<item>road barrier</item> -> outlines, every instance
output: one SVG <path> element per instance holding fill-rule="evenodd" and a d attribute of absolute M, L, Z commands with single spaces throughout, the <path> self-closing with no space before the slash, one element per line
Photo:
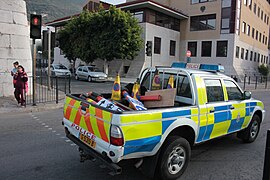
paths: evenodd
<path fill-rule="evenodd" d="M 263 180 L 270 180 L 270 128 L 267 132 L 266 146 L 265 151 L 264 167 L 263 176 Z"/>

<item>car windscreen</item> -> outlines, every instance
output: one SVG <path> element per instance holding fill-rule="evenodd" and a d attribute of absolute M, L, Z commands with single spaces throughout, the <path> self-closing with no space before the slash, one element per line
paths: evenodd
<path fill-rule="evenodd" d="M 57 69 L 66 69 L 64 70 L 68 69 L 64 66 L 62 65 L 55 65 L 54 68 Z"/>
<path fill-rule="evenodd" d="M 92 67 L 88 67 L 89 72 L 90 71 L 96 72 L 100 72 L 102 71 L 97 68 Z"/>

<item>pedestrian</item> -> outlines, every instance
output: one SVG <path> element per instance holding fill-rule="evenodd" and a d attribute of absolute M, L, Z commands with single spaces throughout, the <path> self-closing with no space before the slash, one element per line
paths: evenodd
<path fill-rule="evenodd" d="M 19 65 L 17 68 L 18 71 L 14 76 L 15 81 L 16 79 L 15 88 L 14 94 L 16 99 L 18 103 L 19 104 L 23 107 L 27 106 L 26 105 L 25 98 L 25 94 L 27 89 L 26 89 L 28 78 L 26 73 L 23 67 L 24 66 Z"/>
<path fill-rule="evenodd" d="M 19 66 L 19 62 L 17 61 L 13 63 L 14 68 L 11 70 L 11 75 L 13 78 L 13 83 L 15 89 L 16 79 L 15 81 L 14 76 L 17 72 L 17 67 Z"/>

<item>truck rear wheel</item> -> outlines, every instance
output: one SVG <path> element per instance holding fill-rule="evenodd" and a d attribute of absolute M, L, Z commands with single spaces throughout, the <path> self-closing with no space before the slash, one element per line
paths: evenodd
<path fill-rule="evenodd" d="M 246 129 L 242 131 L 237 133 L 237 137 L 243 140 L 243 142 L 248 143 L 254 142 L 258 135 L 260 128 L 260 118 L 256 113 L 252 118 L 252 119 L 249 125 Z"/>
<path fill-rule="evenodd" d="M 187 167 L 190 160 L 191 150 L 189 142 L 185 139 L 181 137 L 175 136 L 170 136 L 166 141 L 161 150 L 156 170 L 156 178 L 164 180 L 173 180 L 179 178 L 183 173 Z"/>

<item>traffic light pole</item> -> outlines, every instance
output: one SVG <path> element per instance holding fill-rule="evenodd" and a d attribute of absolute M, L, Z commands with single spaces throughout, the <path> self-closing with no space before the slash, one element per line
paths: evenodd
<path fill-rule="evenodd" d="M 36 48 L 35 39 L 33 39 L 33 55 L 32 70 L 32 77 L 33 75 L 32 80 L 32 84 L 33 92 L 32 96 L 33 102 L 33 106 L 36 106 Z"/>

